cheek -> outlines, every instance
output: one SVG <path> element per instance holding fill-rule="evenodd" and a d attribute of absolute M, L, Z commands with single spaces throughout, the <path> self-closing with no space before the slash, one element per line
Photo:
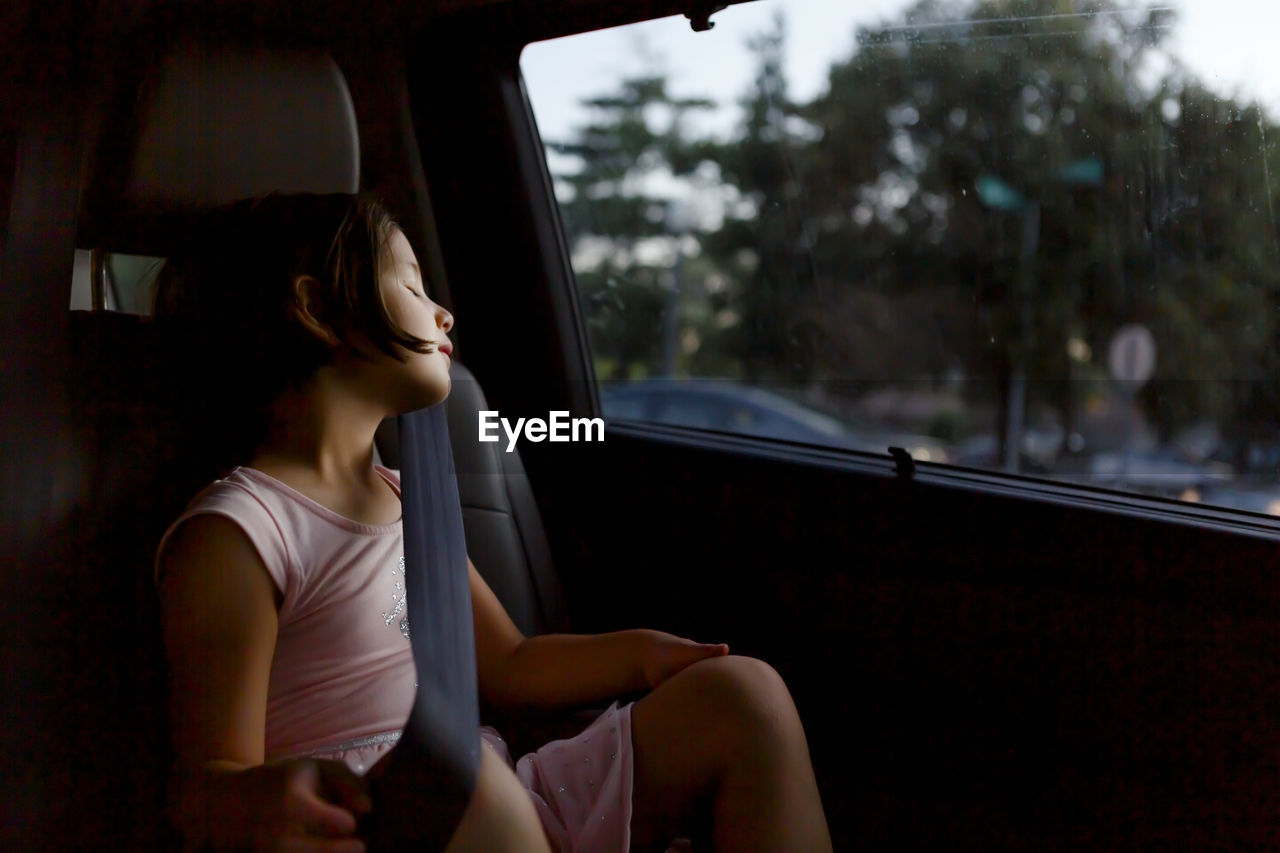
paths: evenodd
<path fill-rule="evenodd" d="M 430 328 L 431 318 L 431 312 L 419 301 L 410 296 L 408 300 L 401 301 L 393 305 L 388 303 L 388 313 L 397 325 L 404 330 L 419 337 L 426 338 L 432 337 Z"/>
<path fill-rule="evenodd" d="M 409 321 L 410 311 L 410 306 L 407 299 L 403 298 L 399 293 L 394 296 L 383 299 L 389 318 L 402 328 Z"/>

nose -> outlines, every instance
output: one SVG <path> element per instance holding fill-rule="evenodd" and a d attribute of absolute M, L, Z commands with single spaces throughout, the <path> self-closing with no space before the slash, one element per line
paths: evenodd
<path fill-rule="evenodd" d="M 454 317 L 450 312 L 441 306 L 436 306 L 437 323 L 444 332 L 448 332 L 454 327 Z"/>

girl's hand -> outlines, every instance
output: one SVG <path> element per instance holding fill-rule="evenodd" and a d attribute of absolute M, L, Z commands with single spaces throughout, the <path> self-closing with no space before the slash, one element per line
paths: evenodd
<path fill-rule="evenodd" d="M 641 636 L 640 660 L 645 681 L 651 690 L 692 664 L 707 658 L 726 655 L 730 652 L 727 644 L 701 644 L 660 631 L 646 630 L 640 632 Z"/>
<path fill-rule="evenodd" d="M 364 853 L 365 846 L 357 836 L 357 816 L 369 812 L 371 805 L 364 780 L 339 761 L 302 759 L 235 770 L 205 770 L 197 786 L 205 789 L 196 812 L 178 816 L 188 840 L 203 839 L 198 849 L 270 851 L 298 851 L 304 853 Z"/>

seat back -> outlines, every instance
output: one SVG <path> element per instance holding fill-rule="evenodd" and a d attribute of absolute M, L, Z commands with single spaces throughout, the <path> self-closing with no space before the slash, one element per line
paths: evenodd
<path fill-rule="evenodd" d="M 212 471 L 205 443 L 215 438 L 195 432 L 168 392 L 182 389 L 182 377 L 166 375 L 165 348 L 149 318 L 97 310 L 72 312 L 67 326 L 72 398 L 78 422 L 77 450 L 84 467 L 79 506 L 61 535 L 75 541 L 66 548 L 82 555 L 67 582 L 76 584 L 72 601 L 93 603 L 64 619 L 68 629 L 58 649 L 48 654 L 69 672 L 57 703 L 73 708 L 58 716 L 59 735 L 51 736 L 63 781 L 48 787 L 49 810 L 66 829 L 57 846 L 72 849 L 173 849 L 174 833 L 165 818 L 167 773 L 172 757 L 165 705 L 165 675 L 151 565 L 160 534 Z M 107 147 L 136 138 L 138 151 L 97 156 L 80 213 L 81 248 L 164 257 L 201 211 L 214 204 L 267 191 L 354 192 L 359 189 L 358 136 L 349 93 L 334 62 L 322 51 L 190 47 L 190 42 L 157 56 L 137 80 L 126 80 L 113 108 L 130 114 L 103 116 Z M 556 626 L 563 613 L 545 539 L 519 459 L 495 457 L 492 447 L 475 443 L 474 413 L 469 428 L 456 422 L 450 407 L 450 423 L 471 555 L 526 634 Z M 331 138 L 332 144 L 296 150 L 278 146 L 298 125 Z M 473 377 L 459 365 L 454 402 L 485 405 Z M 204 61 L 183 60 L 185 50 L 193 50 Z M 398 466 L 399 456 L 390 448 L 387 463 Z M 236 129 L 235 141 L 224 138 L 229 123 Z M 70 820 L 82 808 L 93 813 Z"/>
<path fill-rule="evenodd" d="M 76 559 L 65 578 L 67 629 L 57 642 L 65 663 L 61 692 L 66 711 L 57 719 L 55 769 L 50 775 L 60 781 L 50 792 L 52 813 L 63 816 L 54 849 L 173 849 L 175 838 L 166 818 L 166 780 L 173 755 L 169 736 L 163 650 L 160 638 L 158 599 L 149 573 L 156 541 L 182 500 L 155 472 L 180 455 L 184 445 L 171 439 L 156 406 L 163 382 L 154 368 L 159 362 L 147 318 L 121 314 L 73 311 L 68 319 L 69 397 L 76 413 L 75 442 L 84 466 L 82 495 L 64 530 L 52 534 L 73 544 Z"/>
<path fill-rule="evenodd" d="M 176 836 L 166 817 L 168 772 L 173 757 L 166 710 L 166 683 L 157 598 L 150 574 L 159 536 L 197 489 L 196 477 L 208 476 L 202 439 L 182 430 L 183 421 L 167 396 L 183 379 L 166 375 L 164 350 L 148 317 L 103 311 L 102 287 L 95 287 L 94 311 L 71 311 L 66 323 L 67 393 L 74 416 L 76 472 L 74 507 L 63 525 L 49 534 L 50 545 L 68 553 L 64 601 L 35 601 L 58 626 L 56 647 L 40 652 L 60 670 L 55 695 L 40 700 L 58 712 L 47 716 L 46 782 L 40 796 L 52 833 L 38 844 L 41 849 L 176 850 Z M 140 79 L 122 79 L 110 113 L 97 118 L 105 130 L 81 194 L 78 248 L 94 250 L 94 277 L 101 276 L 103 252 L 162 256 L 202 207 L 274 189 L 325 192 L 358 190 L 358 144 L 350 97 L 333 61 L 320 51 L 216 48 L 216 57 L 200 49 L 201 63 L 183 57 L 194 48 L 160 37 L 129 42 L 167 48 L 140 64 Z M 335 144 L 282 152 L 278 142 L 294 124 L 321 129 Z M 70 294 L 69 280 L 46 282 L 47 286 Z M 274 150 L 276 163 L 266 164 L 254 152 Z M 138 151 L 110 150 L 137 141 Z M 222 135 L 230 129 L 238 139 L 233 146 Z"/>

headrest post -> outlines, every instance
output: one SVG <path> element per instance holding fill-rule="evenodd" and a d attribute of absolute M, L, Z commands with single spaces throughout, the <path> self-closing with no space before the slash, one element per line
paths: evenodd
<path fill-rule="evenodd" d="M 91 308 L 95 312 L 105 310 L 105 281 L 107 273 L 106 266 L 106 251 L 102 248 L 91 249 L 90 262 Z"/>

